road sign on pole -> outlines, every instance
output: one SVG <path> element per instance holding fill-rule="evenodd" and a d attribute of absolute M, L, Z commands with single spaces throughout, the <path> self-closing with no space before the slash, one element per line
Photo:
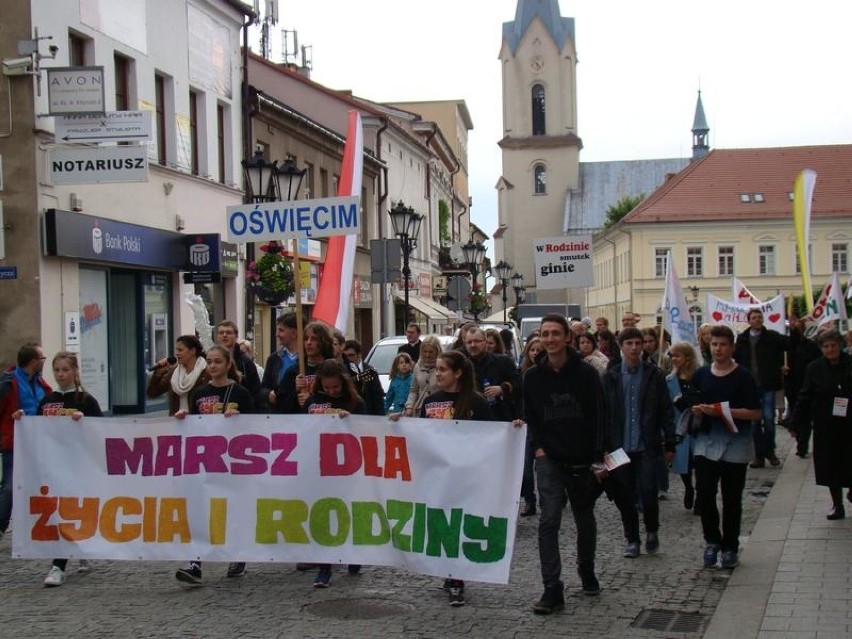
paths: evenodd
<path fill-rule="evenodd" d="M 109 112 L 102 115 L 80 115 L 56 116 L 56 142 L 80 143 L 137 141 L 147 141 L 152 139 L 151 113 L 145 110 L 129 111 Z"/>
<path fill-rule="evenodd" d="M 51 181 L 53 185 L 117 182 L 144 182 L 148 180 L 148 168 L 147 147 L 143 145 L 131 145 L 127 146 L 103 147 L 68 147 L 54 148 L 49 151 L 48 168 Z"/>
<path fill-rule="evenodd" d="M 100 66 L 88 67 L 51 67 L 46 69 L 47 76 L 49 115 L 105 113 L 104 87 L 104 68 Z"/>

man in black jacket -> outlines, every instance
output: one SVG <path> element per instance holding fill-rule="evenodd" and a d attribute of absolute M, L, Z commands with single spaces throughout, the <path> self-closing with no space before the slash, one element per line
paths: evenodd
<path fill-rule="evenodd" d="M 487 352 L 485 331 L 476 325 L 467 331 L 464 342 L 468 355 L 473 365 L 478 391 L 483 394 L 491 409 L 494 419 L 498 421 L 511 421 L 522 416 L 521 405 L 521 373 L 512 358 L 506 355 Z"/>
<path fill-rule="evenodd" d="M 278 317 L 276 321 L 276 337 L 278 344 L 278 348 L 270 354 L 265 363 L 263 378 L 261 384 L 260 398 L 262 402 L 258 403 L 258 410 L 268 409 L 273 413 L 276 400 L 275 390 L 282 380 L 284 375 L 289 368 L 298 364 L 297 326 L 297 318 L 295 313 L 288 313 Z"/>
<path fill-rule="evenodd" d="M 623 557 L 634 558 L 640 555 L 640 541 L 638 519 L 635 497 L 638 493 L 643 509 L 643 517 L 646 529 L 646 551 L 653 554 L 659 550 L 659 509 L 657 493 L 657 468 L 660 456 L 664 454 L 666 465 L 672 461 L 675 449 L 673 410 L 664 374 L 653 363 L 643 360 L 643 333 L 635 327 L 627 327 L 618 336 L 622 359 L 609 365 L 603 383 L 610 417 L 606 443 L 609 451 L 623 448 L 630 458 L 630 463 L 616 469 L 608 480 L 615 502 L 621 513 L 627 543 Z"/>
<path fill-rule="evenodd" d="M 412 323 L 407 326 L 406 331 L 407 343 L 399 346 L 398 353 L 407 353 L 412 359 L 415 364 L 419 359 L 421 343 L 421 331 L 420 326 L 415 323 Z"/>
<path fill-rule="evenodd" d="M 535 453 L 535 469 L 539 493 L 540 511 L 538 542 L 544 593 L 532 610 L 537 614 L 548 614 L 565 607 L 558 536 L 567 492 L 577 530 L 577 567 L 585 595 L 598 595 L 600 587 L 594 571 L 597 534 L 594 505 L 602 490 L 591 464 L 602 459 L 602 447 L 606 410 L 599 375 L 571 346 L 573 336 L 564 315 L 548 314 L 542 318 L 540 338 L 545 352 L 534 366 L 527 371 L 524 378 L 524 418 L 528 425 L 530 442 Z"/>
<path fill-rule="evenodd" d="M 760 309 L 754 308 L 748 311 L 747 318 L 750 327 L 737 336 L 734 355 L 734 360 L 749 370 L 758 385 L 762 399 L 762 425 L 758 422 L 753 430 L 755 449 L 755 458 L 751 468 L 761 468 L 765 466 L 765 460 L 769 460 L 772 466 L 777 466 L 781 463 L 775 454 L 775 392 L 783 388 L 783 377 L 784 353 L 788 346 L 787 339 L 779 333 L 764 326 L 764 315 Z"/>
<path fill-rule="evenodd" d="M 800 391 L 804 382 L 805 372 L 809 364 L 822 356 L 820 348 L 815 341 L 804 335 L 805 324 L 792 312 L 788 318 L 790 333 L 788 338 L 789 352 L 787 364 L 783 367 L 784 379 L 784 391 L 788 406 L 785 423 L 788 424 L 793 415 Z M 812 430 L 810 421 L 804 421 L 796 431 L 797 447 L 796 455 L 803 459 L 808 456 L 809 442 Z"/>

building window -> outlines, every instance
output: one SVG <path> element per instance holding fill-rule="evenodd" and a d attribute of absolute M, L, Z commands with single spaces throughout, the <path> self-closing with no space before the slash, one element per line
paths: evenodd
<path fill-rule="evenodd" d="M 545 90 L 542 84 L 537 84 L 532 87 L 532 131 L 533 135 L 546 135 L 545 110 Z"/>
<path fill-rule="evenodd" d="M 221 104 L 217 104 L 217 115 L 216 119 L 217 125 L 217 160 L 218 178 L 219 182 L 224 184 L 226 181 L 226 143 L 227 139 L 226 134 L 226 107 Z"/>
<path fill-rule="evenodd" d="M 130 73 L 131 61 L 126 57 L 116 53 L 114 57 L 115 95 L 115 107 L 116 111 L 126 111 L 131 110 L 130 79 Z"/>
<path fill-rule="evenodd" d="M 313 164 L 305 161 L 305 176 L 303 182 L 304 195 L 305 199 L 311 199 L 314 194 L 314 185 L 315 173 Z"/>
<path fill-rule="evenodd" d="M 718 276 L 734 276 L 734 247 L 730 246 L 718 247 Z"/>
<path fill-rule="evenodd" d="M 845 273 L 849 271 L 848 250 L 848 243 L 832 243 L 832 272 Z"/>
<path fill-rule="evenodd" d="M 199 175 L 199 132 L 198 128 L 199 122 L 198 112 L 199 108 L 199 95 L 195 92 L 190 90 L 189 97 L 189 110 L 190 132 L 190 161 L 191 173 L 194 175 Z"/>
<path fill-rule="evenodd" d="M 320 197 L 329 197 L 329 192 L 328 173 L 326 169 L 322 168 L 320 170 Z"/>
<path fill-rule="evenodd" d="M 534 191 L 535 195 L 542 195 L 546 194 L 546 170 L 543 164 L 536 164 L 534 170 Z"/>
<path fill-rule="evenodd" d="M 68 40 L 69 62 L 69 66 L 86 66 L 86 51 L 87 39 L 79 35 L 73 33 L 69 33 Z"/>
<path fill-rule="evenodd" d="M 166 125 L 166 82 L 164 77 L 160 75 L 155 75 L 155 111 L 157 135 L 157 160 L 159 164 L 165 165 L 167 160 L 167 155 L 166 142 L 167 138 Z"/>
<path fill-rule="evenodd" d="M 772 245 L 761 245 L 759 248 L 759 266 L 758 271 L 760 275 L 774 275 L 776 271 L 775 247 Z"/>
<path fill-rule="evenodd" d="M 703 247 L 687 247 L 687 276 L 702 277 L 703 275 Z"/>
<path fill-rule="evenodd" d="M 666 275 L 668 256 L 671 250 L 670 248 L 655 248 L 655 278 L 664 278 Z"/>
<path fill-rule="evenodd" d="M 801 264 L 800 262 L 798 249 L 797 246 L 795 251 L 796 259 L 796 263 L 795 274 L 801 274 Z M 808 252 L 809 270 L 813 273 L 812 254 L 812 248 L 810 244 L 808 246 Z"/>

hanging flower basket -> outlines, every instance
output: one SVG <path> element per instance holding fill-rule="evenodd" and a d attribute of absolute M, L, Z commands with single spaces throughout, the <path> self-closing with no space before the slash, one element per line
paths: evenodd
<path fill-rule="evenodd" d="M 292 262 L 282 254 L 282 248 L 277 242 L 273 241 L 259 247 L 263 254 L 258 260 L 250 262 L 247 266 L 246 278 L 250 289 L 258 300 L 272 306 L 276 306 L 291 297 L 295 292 L 294 277 Z"/>
<path fill-rule="evenodd" d="M 473 314 L 482 314 L 487 312 L 492 308 L 485 293 L 481 285 L 477 284 L 472 287 L 472 288 L 469 298 L 469 312 Z"/>

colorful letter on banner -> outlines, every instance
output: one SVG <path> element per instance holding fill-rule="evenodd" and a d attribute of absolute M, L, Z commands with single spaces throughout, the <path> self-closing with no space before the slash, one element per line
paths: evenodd
<path fill-rule="evenodd" d="M 843 321 L 847 319 L 846 307 L 841 287 L 838 273 L 834 272 L 832 278 L 825 286 L 811 312 L 801 319 L 805 326 L 805 335 L 810 337 L 816 334 L 820 326 L 832 320 Z"/>
<path fill-rule="evenodd" d="M 352 294 L 352 286 L 354 279 L 354 263 L 356 248 L 356 239 L 354 235 L 332 236 L 328 241 L 326 257 L 319 286 L 316 304 L 313 310 L 313 319 L 324 321 L 342 331 L 346 330 Z M 352 109 L 349 113 L 348 128 L 344 151 L 343 165 L 338 187 L 338 196 L 361 196 L 363 165 L 363 134 L 360 113 Z"/>
<path fill-rule="evenodd" d="M 514 545 L 526 430 L 503 423 L 404 418 L 392 425 L 385 417 L 314 415 L 240 415 L 229 418 L 211 415 L 176 419 L 85 418 L 73 424 L 69 417 L 25 417 L 16 424 L 13 556 L 182 561 L 191 556 L 210 561 L 305 562 L 400 566 L 422 574 L 507 584 Z"/>
<path fill-rule="evenodd" d="M 756 308 L 762 311 L 764 316 L 764 324 L 766 328 L 774 330 L 783 334 L 786 330 L 786 315 L 783 295 L 779 295 L 774 298 L 757 304 L 741 303 L 721 299 L 709 293 L 707 299 L 707 311 L 710 323 L 727 325 L 737 332 L 744 330 L 748 327 L 747 314 L 750 309 Z"/>
<path fill-rule="evenodd" d="M 795 233 L 797 242 L 797 253 L 801 270 L 802 280 L 807 311 L 813 311 L 814 307 L 812 288 L 810 274 L 809 252 L 811 208 L 817 173 L 809 169 L 804 169 L 797 177 L 794 184 L 794 192 L 793 213 Z"/>

